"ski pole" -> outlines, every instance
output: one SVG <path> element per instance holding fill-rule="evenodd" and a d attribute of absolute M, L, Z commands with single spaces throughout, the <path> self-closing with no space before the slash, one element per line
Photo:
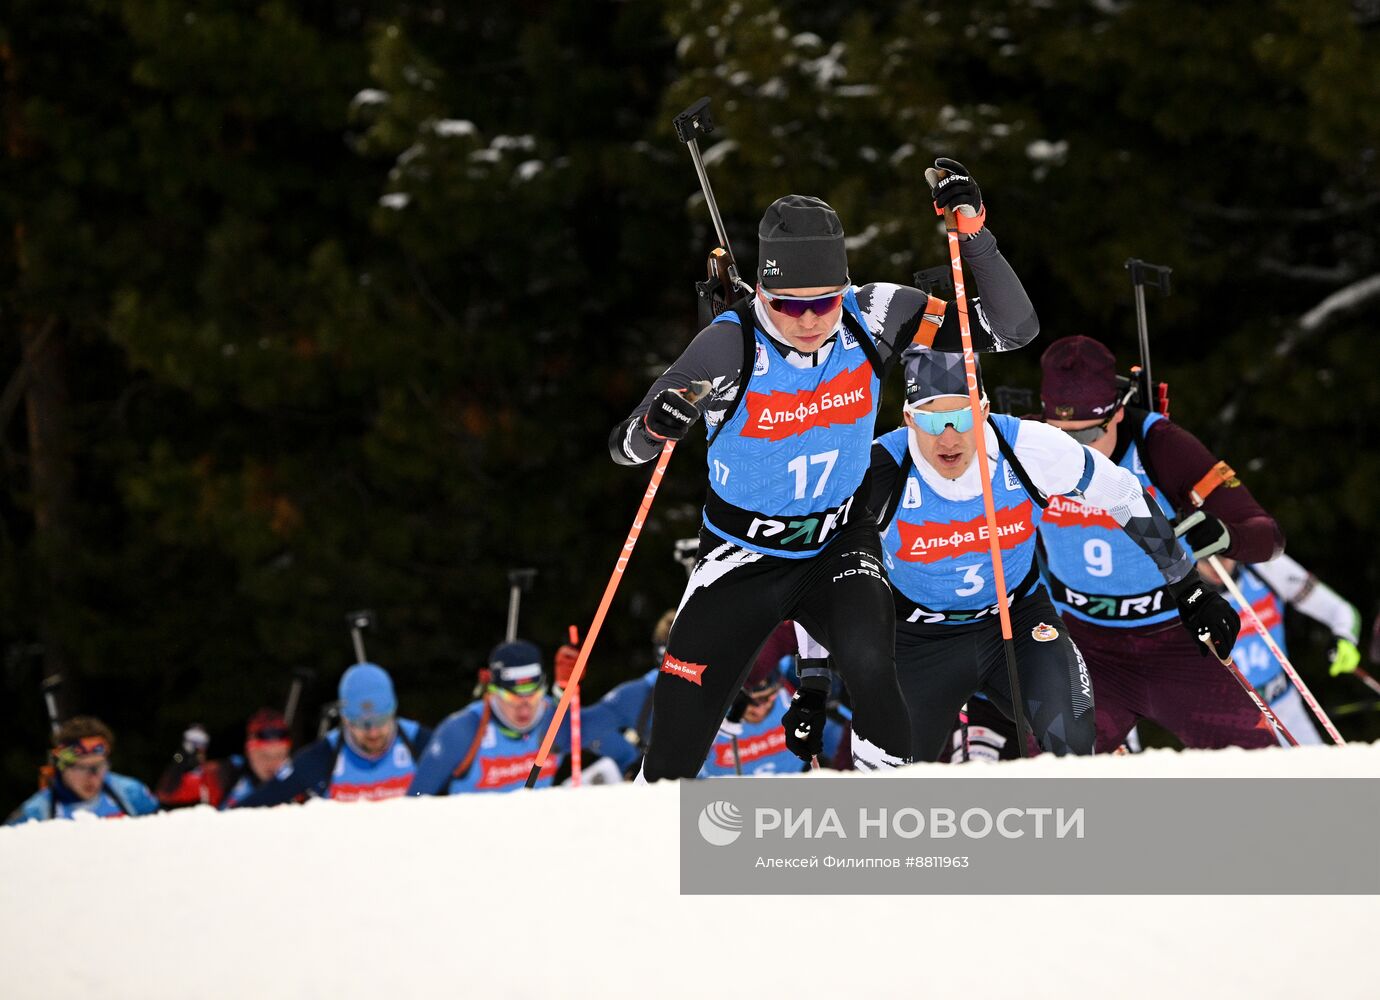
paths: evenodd
<path fill-rule="evenodd" d="M 1380 694 L 1380 682 L 1362 668 L 1358 666 L 1352 671 L 1356 677 L 1377 693 Z"/>
<path fill-rule="evenodd" d="M 1212 654 L 1233 676 L 1254 703 L 1261 714 L 1274 731 L 1278 737 L 1282 737 L 1291 746 L 1299 746 L 1298 742 L 1278 717 L 1264 701 L 1254 687 L 1235 664 L 1233 657 L 1229 653 L 1226 658 L 1218 656 L 1206 632 L 1198 634 L 1199 639 L 1205 643 Z"/>
<path fill-rule="evenodd" d="M 604 619 L 641 531 L 674 449 L 675 440 L 666 440 L 628 534 L 581 648 L 569 682 L 562 695 L 525 784 L 526 789 L 534 787 L 546 762 L 557 732 L 584 670 L 587 661 L 596 641 Z M 708 382 L 692 383 L 685 396 L 693 402 L 698 402 L 712 388 Z"/>
<path fill-rule="evenodd" d="M 1343 746 L 1346 742 L 1342 737 L 1283 652 L 1274 640 L 1252 605 L 1246 599 L 1217 556 L 1212 554 L 1207 559 L 1213 570 L 1222 581 L 1253 626 L 1313 713 L 1335 743 Z"/>
<path fill-rule="evenodd" d="M 508 579 L 510 588 L 508 614 L 505 635 L 505 642 L 513 642 L 517 636 L 518 615 L 520 604 L 521 594 L 529 592 L 537 572 L 535 568 L 522 568 L 508 571 Z"/>
<path fill-rule="evenodd" d="M 969 403 L 972 412 L 977 462 L 982 490 L 1003 644 L 1021 757 L 1028 757 L 1028 730 L 1014 649 L 1014 642 L 1005 581 L 985 437 L 986 423 L 983 418 L 981 401 L 978 393 L 976 367 L 968 313 L 955 210 L 946 210 L 944 214 L 946 235 L 954 284 L 955 300 L 958 312 Z"/>
<path fill-rule="evenodd" d="M 572 783 L 575 788 L 580 787 L 582 778 L 581 699 L 577 685 L 572 684 L 574 691 L 571 704 L 571 738 L 572 748 L 571 753 Z M 568 627 L 568 635 L 571 646 L 579 647 L 578 628 L 573 624 Z"/>
<path fill-rule="evenodd" d="M 963 762 L 971 761 L 970 724 L 967 701 L 960 708 L 959 716 L 960 730 L 961 735 L 960 746 Z"/>

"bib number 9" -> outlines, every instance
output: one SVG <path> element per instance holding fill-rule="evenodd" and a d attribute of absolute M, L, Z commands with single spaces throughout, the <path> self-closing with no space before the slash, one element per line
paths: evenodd
<path fill-rule="evenodd" d="M 1109 577 L 1113 572 L 1111 543 L 1103 539 L 1091 539 L 1084 544 L 1084 556 L 1087 572 L 1091 575 L 1097 577 Z"/>

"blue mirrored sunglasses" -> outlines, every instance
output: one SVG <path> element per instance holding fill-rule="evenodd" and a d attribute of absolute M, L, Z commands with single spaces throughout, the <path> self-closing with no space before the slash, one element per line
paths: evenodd
<path fill-rule="evenodd" d="M 951 426 L 960 434 L 965 433 L 973 427 L 973 415 L 970 407 L 966 406 L 960 409 L 937 411 L 928 411 L 906 407 L 918 429 L 928 434 L 937 436 L 943 433 L 946 427 Z"/>

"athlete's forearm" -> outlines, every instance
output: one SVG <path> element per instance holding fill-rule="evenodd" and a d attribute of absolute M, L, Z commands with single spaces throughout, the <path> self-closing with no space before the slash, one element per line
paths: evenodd
<path fill-rule="evenodd" d="M 1040 330 L 1035 309 L 1022 283 L 998 247 L 996 238 L 985 228 L 971 239 L 960 244 L 961 256 L 973 282 L 969 293 L 980 296 L 980 306 L 970 318 L 970 326 L 988 331 L 992 344 L 976 348 L 982 350 L 1011 350 L 1033 341 Z M 934 345 L 938 350 L 958 350 L 962 348 L 957 308 L 949 308 Z"/>
<path fill-rule="evenodd" d="M 693 382 L 708 381 L 713 388 L 701 406 L 708 423 L 716 423 L 715 414 L 721 414 L 736 396 L 743 352 L 741 329 L 735 324 L 713 324 L 701 331 L 681 355 L 652 385 L 630 415 L 612 430 L 609 440 L 610 455 L 617 464 L 636 465 L 650 461 L 659 454 L 664 443 L 649 432 L 643 419 L 655 397 L 665 389 L 687 389 Z"/>
<path fill-rule="evenodd" d="M 867 506 L 879 519 L 884 516 L 895 490 L 900 487 L 899 476 L 900 468 L 888 450 L 881 443 L 873 443 L 871 461 L 866 481 L 867 489 Z M 879 523 L 879 528 L 885 531 L 887 525 Z"/>
<path fill-rule="evenodd" d="M 1253 565 L 1249 568 L 1287 602 L 1300 611 L 1329 628 L 1334 635 L 1345 637 L 1354 643 L 1359 641 L 1361 626 L 1361 616 L 1356 608 L 1287 555 L 1281 555 L 1267 562 Z"/>
<path fill-rule="evenodd" d="M 1193 434 L 1167 420 L 1155 423 L 1145 435 L 1146 463 L 1175 509 L 1182 513 L 1191 511 L 1194 505 L 1192 492 L 1203 477 L 1219 461 Z M 1284 536 L 1276 521 L 1267 513 L 1238 478 L 1213 490 L 1202 504 L 1204 510 L 1223 522 L 1230 534 L 1230 544 L 1223 554 L 1239 561 L 1253 564 L 1266 562 L 1284 552 Z"/>

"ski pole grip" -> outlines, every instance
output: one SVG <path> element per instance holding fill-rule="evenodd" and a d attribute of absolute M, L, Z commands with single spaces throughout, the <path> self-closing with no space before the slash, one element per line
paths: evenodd
<path fill-rule="evenodd" d="M 687 144 L 699 138 L 709 136 L 714 131 L 714 123 L 709 110 L 710 98 L 705 95 L 673 119 L 672 126 L 679 140 Z"/>
<path fill-rule="evenodd" d="M 1130 258 L 1124 263 L 1130 274 L 1133 286 L 1149 285 L 1157 288 L 1160 293 L 1166 296 L 1171 295 L 1170 278 L 1172 271 L 1172 267 L 1151 264 L 1135 258 Z"/>
<path fill-rule="evenodd" d="M 711 392 L 713 387 L 709 381 L 701 380 L 692 381 L 684 392 L 685 398 L 692 403 L 697 404 Z"/>

